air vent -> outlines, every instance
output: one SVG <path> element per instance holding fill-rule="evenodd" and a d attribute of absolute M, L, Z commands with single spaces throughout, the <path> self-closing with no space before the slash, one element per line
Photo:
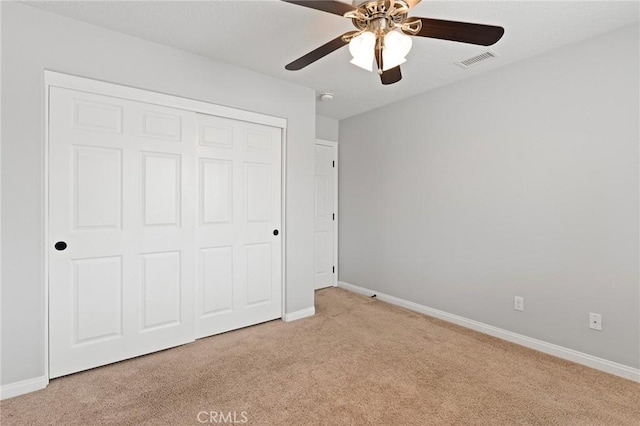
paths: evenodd
<path fill-rule="evenodd" d="M 454 63 L 464 69 L 469 68 L 476 65 L 481 62 L 485 62 L 486 61 L 498 57 L 497 53 L 490 51 L 486 51 L 486 52 L 464 60 Z"/>

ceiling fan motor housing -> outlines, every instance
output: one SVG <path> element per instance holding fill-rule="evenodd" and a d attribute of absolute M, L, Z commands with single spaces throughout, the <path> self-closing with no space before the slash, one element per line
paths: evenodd
<path fill-rule="evenodd" d="M 346 17 L 351 18 L 354 26 L 362 31 L 368 30 L 374 32 L 378 32 L 385 33 L 403 24 L 407 17 L 409 10 L 408 4 L 403 0 L 354 0 L 353 5 L 357 9 L 344 15 Z"/>

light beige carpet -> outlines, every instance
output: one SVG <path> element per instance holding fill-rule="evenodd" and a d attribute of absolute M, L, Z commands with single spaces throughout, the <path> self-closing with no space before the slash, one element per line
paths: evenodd
<path fill-rule="evenodd" d="M 291 323 L 275 321 L 205 339 L 180 347 L 54 380 L 45 390 L 2 401 L 1 426 L 50 424 L 69 425 L 180 425 L 221 424 L 220 420 L 256 425 L 505 425 L 515 424 L 562 425 L 640 425 L 640 384 L 616 377 L 340 289 L 331 288 L 316 293 L 317 315 Z"/>

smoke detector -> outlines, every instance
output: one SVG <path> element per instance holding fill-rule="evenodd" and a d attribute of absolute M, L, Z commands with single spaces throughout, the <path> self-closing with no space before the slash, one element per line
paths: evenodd
<path fill-rule="evenodd" d="M 333 100 L 334 99 L 334 95 L 331 93 L 323 93 L 319 96 L 319 100 L 323 102 L 329 102 Z"/>

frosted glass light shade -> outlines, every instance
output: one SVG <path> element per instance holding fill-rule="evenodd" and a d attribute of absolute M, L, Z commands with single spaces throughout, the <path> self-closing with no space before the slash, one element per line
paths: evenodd
<path fill-rule="evenodd" d="M 383 71 L 387 70 L 406 62 L 405 58 L 411 49 L 412 45 L 412 41 L 411 37 L 397 31 L 391 31 L 386 34 L 384 39 L 383 62 Z"/>
<path fill-rule="evenodd" d="M 349 44 L 349 50 L 353 58 L 350 62 L 355 65 L 369 71 L 373 70 L 374 53 L 375 43 L 375 35 L 368 31 L 366 31 L 356 37 L 352 38 Z"/>

